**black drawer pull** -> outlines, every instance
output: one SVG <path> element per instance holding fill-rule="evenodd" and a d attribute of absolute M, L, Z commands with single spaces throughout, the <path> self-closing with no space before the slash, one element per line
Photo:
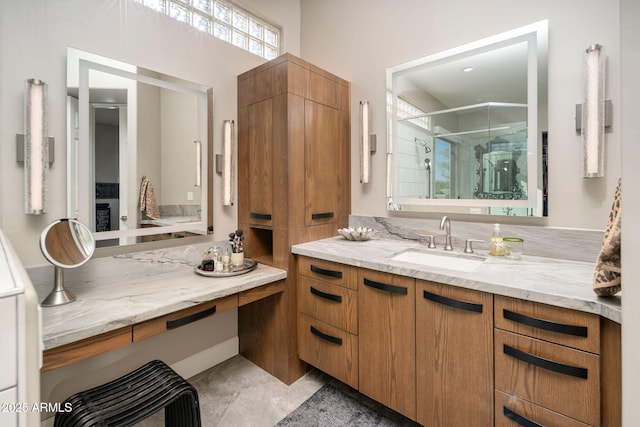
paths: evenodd
<path fill-rule="evenodd" d="M 180 318 L 172 320 L 168 320 L 166 323 L 166 329 L 173 329 L 196 321 L 204 318 L 208 316 L 216 313 L 216 305 L 208 309 Z"/>
<path fill-rule="evenodd" d="M 251 218 L 255 219 L 266 220 L 270 220 L 272 219 L 272 215 L 270 214 L 257 213 L 251 212 L 250 215 Z"/>
<path fill-rule="evenodd" d="M 556 332 L 568 335 L 583 337 L 588 337 L 588 328 L 585 326 L 579 326 L 559 323 L 528 316 L 505 309 L 503 309 L 503 317 L 506 319 L 529 326 L 549 331 Z"/>
<path fill-rule="evenodd" d="M 342 296 L 323 292 L 313 287 L 310 287 L 310 292 L 315 295 L 322 298 L 333 301 L 338 302 L 342 302 Z"/>
<path fill-rule="evenodd" d="M 310 270 L 315 273 L 323 275 L 341 279 L 343 276 L 341 271 L 335 271 L 321 268 L 314 265 L 310 265 Z"/>
<path fill-rule="evenodd" d="M 567 375 L 583 379 L 588 379 L 588 369 L 564 364 L 547 359 L 528 353 L 527 353 L 504 344 L 503 352 L 508 355 L 525 362 L 548 370 Z"/>
<path fill-rule="evenodd" d="M 342 338 L 332 336 L 321 332 L 317 329 L 312 326 L 310 328 L 311 333 L 319 337 L 320 338 L 332 343 L 339 345 L 342 345 Z"/>
<path fill-rule="evenodd" d="M 503 407 L 503 415 L 518 424 L 524 427 L 545 427 L 522 416 L 506 407 Z"/>
<path fill-rule="evenodd" d="M 372 287 L 376 289 L 394 293 L 402 295 L 407 295 L 408 291 L 406 287 L 403 287 L 391 285 L 373 281 L 366 278 L 364 278 L 364 284 L 367 286 Z"/>
<path fill-rule="evenodd" d="M 425 290 L 422 297 L 431 301 L 452 307 L 468 311 L 479 313 L 483 312 L 483 304 L 472 303 L 451 298 L 431 293 Z"/>
<path fill-rule="evenodd" d="M 334 216 L 334 212 L 327 212 L 323 213 L 315 213 L 311 215 L 312 220 L 320 219 L 333 218 Z"/>

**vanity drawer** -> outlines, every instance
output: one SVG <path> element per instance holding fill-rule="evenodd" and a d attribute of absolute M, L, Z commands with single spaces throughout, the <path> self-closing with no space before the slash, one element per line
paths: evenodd
<path fill-rule="evenodd" d="M 496 329 L 495 334 L 495 388 L 506 393 L 514 395 L 553 411 L 561 413 L 591 425 L 599 426 L 600 408 L 600 356 L 582 351 Z"/>
<path fill-rule="evenodd" d="M 337 285 L 357 290 L 357 272 L 356 268 L 346 265 L 329 261 L 322 260 L 300 256 L 298 263 L 298 274 L 310 277 Z"/>
<path fill-rule="evenodd" d="M 298 354 L 301 359 L 324 372 L 354 388 L 358 389 L 358 337 L 340 329 L 300 313 L 298 317 Z"/>
<path fill-rule="evenodd" d="M 231 295 L 181 310 L 153 319 L 137 324 L 133 326 L 133 342 L 137 342 L 196 321 L 230 309 L 238 307 L 238 295 Z"/>
<path fill-rule="evenodd" d="M 500 296 L 494 296 L 495 327 L 520 334 L 594 353 L 599 354 L 600 350 L 600 322 L 599 315 L 523 300 Z"/>
<path fill-rule="evenodd" d="M 558 413 L 546 409 L 539 406 L 496 390 L 495 397 L 495 427 L 540 427 L 551 426 L 574 427 L 589 427 L 588 425 Z"/>
<path fill-rule="evenodd" d="M 299 276 L 298 291 L 298 310 L 303 313 L 354 334 L 358 334 L 357 311 L 357 305 L 358 295 L 357 291 L 345 288 L 304 276 Z"/>

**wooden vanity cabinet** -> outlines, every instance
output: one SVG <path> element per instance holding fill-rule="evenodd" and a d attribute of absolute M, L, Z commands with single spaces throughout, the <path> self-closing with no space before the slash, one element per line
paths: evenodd
<path fill-rule="evenodd" d="M 412 419 L 416 420 L 416 381 L 415 368 L 416 364 L 415 351 L 416 340 L 415 295 L 415 279 L 376 271 L 360 269 L 358 273 L 359 360 L 359 391 L 390 408 Z"/>
<path fill-rule="evenodd" d="M 621 324 L 590 313 L 438 283 L 299 256 L 298 261 L 298 351 L 302 359 L 386 406 L 426 426 L 569 427 L 616 427 L 621 425 Z"/>
<path fill-rule="evenodd" d="M 495 350 L 496 426 L 527 425 L 574 425 L 609 426 L 619 425 L 619 406 L 620 366 L 619 330 L 613 323 L 602 319 L 598 315 L 502 296 L 495 296 Z M 523 424 L 515 419 L 526 420 L 533 424 Z M 563 423 L 564 417 L 570 418 L 572 422 Z"/>
<path fill-rule="evenodd" d="M 424 426 L 492 426 L 494 421 L 493 348 L 493 294 L 421 280 L 416 281 L 416 335 L 417 421 Z"/>
<path fill-rule="evenodd" d="M 265 264 L 288 270 L 283 294 L 239 308 L 239 328 L 240 354 L 289 385 L 305 372 L 305 365 L 298 358 L 298 310 L 296 261 L 291 251 L 291 245 L 337 235 L 337 228 L 347 227 L 350 207 L 350 83 L 291 54 L 285 54 L 238 76 L 238 226 L 245 231 L 244 256 Z"/>
<path fill-rule="evenodd" d="M 301 359 L 354 388 L 358 389 L 358 307 L 357 282 L 357 273 L 355 268 L 329 262 L 300 257 L 298 263 L 298 354 Z"/>

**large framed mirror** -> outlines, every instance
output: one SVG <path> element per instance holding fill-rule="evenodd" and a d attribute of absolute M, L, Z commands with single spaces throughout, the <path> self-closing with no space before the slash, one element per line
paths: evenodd
<path fill-rule="evenodd" d="M 75 49 L 69 47 L 67 70 L 68 106 L 67 215 L 89 225 L 98 247 L 127 245 L 151 241 L 205 235 L 213 231 L 211 190 L 208 186 L 209 159 L 212 151 L 211 114 L 213 98 L 212 90 L 192 82 Z"/>
<path fill-rule="evenodd" d="M 546 166 L 547 116 L 547 21 L 542 21 L 393 67 L 387 70 L 388 129 L 387 192 L 389 210 L 500 215 L 547 216 Z"/>

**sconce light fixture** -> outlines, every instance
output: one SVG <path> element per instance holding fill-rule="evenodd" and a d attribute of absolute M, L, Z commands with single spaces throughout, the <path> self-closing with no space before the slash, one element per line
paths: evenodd
<path fill-rule="evenodd" d="M 24 183 L 25 213 L 37 215 L 46 213 L 48 201 L 48 187 L 47 180 L 49 164 L 53 162 L 54 144 L 53 138 L 47 137 L 48 128 L 47 124 L 47 84 L 37 79 L 28 79 L 25 83 L 24 104 L 25 108 L 24 115 L 24 134 L 17 134 L 17 162 L 24 162 Z"/>
<path fill-rule="evenodd" d="M 196 168 L 195 187 L 200 187 L 201 185 L 202 163 L 202 146 L 201 141 L 194 141 L 195 145 L 196 153 L 195 151 L 196 157 Z"/>
<path fill-rule="evenodd" d="M 370 135 L 370 120 L 369 101 L 360 101 L 360 170 L 360 182 L 364 184 L 371 182 L 371 154 L 376 152 L 376 135 Z"/>
<path fill-rule="evenodd" d="M 223 185 L 223 206 L 232 206 L 234 202 L 233 193 L 234 171 L 234 146 L 233 144 L 234 120 L 223 120 L 223 154 L 216 155 L 216 172 L 222 175 Z"/>
<path fill-rule="evenodd" d="M 583 148 L 583 178 L 604 177 L 604 144 L 605 110 L 604 85 L 605 81 L 605 59 L 602 45 L 594 44 L 585 50 L 585 76 L 584 97 L 581 112 L 581 140 Z"/>

